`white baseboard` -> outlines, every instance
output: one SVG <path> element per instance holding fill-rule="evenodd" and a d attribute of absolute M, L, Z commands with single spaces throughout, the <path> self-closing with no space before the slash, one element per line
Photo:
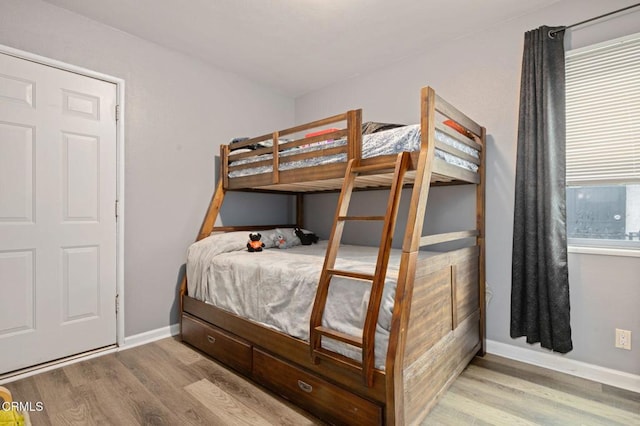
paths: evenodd
<path fill-rule="evenodd" d="M 165 338 L 174 336 L 179 334 L 180 328 L 179 322 L 168 326 L 130 336 L 125 337 L 123 345 L 118 348 L 118 350 L 125 350 Z"/>
<path fill-rule="evenodd" d="M 130 336 L 124 338 L 124 345 L 117 347 L 110 347 L 73 356 L 60 361 L 46 364 L 25 370 L 23 372 L 0 379 L 0 385 L 26 378 L 38 374 L 90 359 L 128 349 L 179 334 L 180 328 L 179 323 Z"/>
<path fill-rule="evenodd" d="M 118 347 L 107 347 L 109 348 L 95 350 L 66 358 L 62 360 L 43 364 L 25 369 L 18 373 L 0 379 L 0 385 L 2 385 L 30 377 L 35 375 L 53 370 L 73 364 L 83 361 L 113 353 L 118 351 Z"/>
<path fill-rule="evenodd" d="M 538 366 L 548 369 L 594 381 L 635 392 L 640 394 L 640 376 L 574 360 L 555 354 L 540 352 L 491 340 L 486 340 L 486 349 L 488 353 Z"/>
<path fill-rule="evenodd" d="M 554 354 L 540 352 L 491 340 L 486 340 L 486 348 L 488 353 L 579 377 L 635 392 L 640 394 L 640 375 L 636 375 L 574 360 Z M 85 356 L 76 357 L 41 369 L 37 369 L 2 380 L 0 380 L 0 384 L 14 381 L 67 365 L 115 352 L 128 349 L 179 334 L 179 323 L 126 337 L 123 345 L 119 347 L 102 351 Z"/>

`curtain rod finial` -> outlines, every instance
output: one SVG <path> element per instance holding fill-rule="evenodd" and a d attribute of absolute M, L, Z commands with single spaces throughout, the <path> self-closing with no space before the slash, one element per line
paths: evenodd
<path fill-rule="evenodd" d="M 561 27 L 557 29 L 551 30 L 548 31 L 548 37 L 552 39 L 555 39 L 555 34 L 565 31 L 568 28 L 564 26 Z"/>

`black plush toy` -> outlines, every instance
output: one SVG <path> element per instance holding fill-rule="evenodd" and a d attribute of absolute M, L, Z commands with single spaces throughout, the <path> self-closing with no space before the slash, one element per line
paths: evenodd
<path fill-rule="evenodd" d="M 247 244 L 247 250 L 250 252 L 260 252 L 265 245 L 261 240 L 261 235 L 262 234 L 253 232 L 249 234 L 249 240 Z"/>
<path fill-rule="evenodd" d="M 296 235 L 300 240 L 302 245 L 310 245 L 313 243 L 317 243 L 319 239 L 314 233 L 307 233 L 303 232 L 300 228 L 295 228 L 294 231 Z"/>

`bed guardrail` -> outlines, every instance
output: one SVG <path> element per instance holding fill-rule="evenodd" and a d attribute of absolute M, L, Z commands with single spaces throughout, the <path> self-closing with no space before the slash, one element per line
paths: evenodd
<path fill-rule="evenodd" d="M 344 113 L 255 137 L 244 141 L 221 146 L 221 179 L 225 189 L 243 190 L 244 189 L 298 192 L 307 184 L 307 191 L 335 190 L 339 188 L 336 179 L 343 177 L 346 164 L 350 158 L 372 164 L 386 159 L 377 157 L 362 160 L 362 110 L 351 110 Z M 478 124 L 439 96 L 434 95 L 432 106 L 435 119 L 423 135 L 423 143 L 432 143 L 437 150 L 447 156 L 445 162 L 438 158 L 433 169 L 433 183 L 443 185 L 454 183 L 479 183 L 480 177 L 473 167 L 481 168 L 484 148 L 483 128 Z M 323 162 L 323 158 L 343 154 L 345 162 Z M 347 139 L 347 145 L 322 144 L 343 138 Z M 306 137 L 302 134 L 322 129 L 326 132 Z M 313 185 L 314 181 L 332 181 L 331 184 Z M 252 147 L 251 152 L 233 152 L 238 149 Z M 434 135 L 434 131 L 446 135 L 445 140 Z M 299 149 L 315 145 L 315 150 Z M 411 153 L 414 161 L 417 157 L 418 151 Z M 447 118 L 453 123 L 443 123 Z M 303 160 L 304 164 L 293 164 Z M 286 140 L 287 136 L 294 140 Z M 385 186 L 384 180 L 380 186 Z"/>
<path fill-rule="evenodd" d="M 271 166 L 271 184 L 279 184 L 279 167 L 281 163 L 285 163 L 343 153 L 347 153 L 347 159 L 359 159 L 361 155 L 361 136 L 362 110 L 358 109 L 289 128 L 260 136 L 236 143 L 221 146 L 221 176 L 225 188 L 229 188 L 229 172 L 263 166 Z M 283 152 L 309 145 L 317 144 L 334 139 L 347 138 L 347 146 L 332 147 L 324 149 L 320 147 L 316 150 L 283 156 Z M 300 132 L 312 130 L 343 122 L 345 127 L 318 135 L 306 137 L 299 137 Z M 250 152 L 245 152 L 234 154 L 231 148 L 238 149 L 252 147 L 265 142 L 270 142 L 272 145 L 254 149 Z M 254 159 L 250 163 L 238 164 L 232 163 L 245 159 Z M 295 139 L 282 141 L 283 137 L 294 135 Z M 260 159 L 264 154 L 271 154 L 271 158 Z"/>
<path fill-rule="evenodd" d="M 460 231 L 430 235 L 421 237 L 419 244 L 420 247 L 424 247 L 439 244 L 461 240 L 471 238 L 476 238 L 479 234 L 479 230 L 467 230 L 465 231 Z"/>

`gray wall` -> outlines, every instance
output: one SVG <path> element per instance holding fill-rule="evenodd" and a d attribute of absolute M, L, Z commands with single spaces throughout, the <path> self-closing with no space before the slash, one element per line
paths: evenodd
<path fill-rule="evenodd" d="M 260 134 L 291 125 L 294 120 L 294 102 L 269 89 L 158 46 L 36 0 L 3 0 L 0 4 L 0 43 L 126 79 L 126 234 L 125 238 L 126 334 L 130 335 L 169 325 L 177 320 L 175 291 L 186 248 L 195 236 L 211 195 L 214 179 L 214 157 L 220 144 L 235 136 Z M 303 122 L 350 108 L 364 107 L 365 120 L 417 122 L 419 107 L 418 89 L 430 83 L 440 94 L 487 127 L 489 134 L 487 188 L 487 281 L 492 292 L 488 313 L 488 338 L 526 348 L 522 340 L 511 340 L 508 334 L 515 147 L 520 66 L 523 32 L 541 25 L 569 24 L 633 3 L 629 1 L 564 1 L 469 38 L 454 40 L 440 48 L 298 98 L 295 104 L 295 122 Z M 632 258 L 571 254 L 570 259 L 572 309 L 575 350 L 567 357 L 632 373 L 640 374 L 640 318 L 637 307 L 640 296 L 640 258 Z M 473 225 L 472 188 L 433 188 L 426 232 L 465 229 Z M 243 194 L 232 194 L 222 213 L 223 224 L 282 222 L 290 219 L 280 208 L 291 211 L 291 199 L 266 196 L 258 201 L 261 211 L 258 219 Z M 640 14 L 636 12 L 586 26 L 569 34 L 568 47 L 575 48 L 640 31 Z M 334 210 L 335 196 L 319 195 L 307 200 L 307 227 L 326 236 Z M 614 327 L 634 330 L 633 352 L 613 348 Z M 358 207 L 382 202 L 385 194 L 370 192 L 357 194 Z M 346 231 L 347 240 L 375 243 L 377 239 L 358 229 Z"/>
<path fill-rule="evenodd" d="M 187 247 L 195 238 L 212 193 L 214 181 L 214 157 L 219 151 L 219 145 L 236 136 L 261 134 L 292 125 L 294 120 L 294 101 L 274 91 L 229 73 L 223 72 L 191 58 L 113 29 L 46 3 L 34 0 L 1 0 L 0 5 L 0 44 L 6 45 L 118 77 L 126 80 L 125 215 L 125 316 L 127 336 L 169 325 L 177 321 L 177 282 Z M 249 204 L 243 194 L 232 194 L 222 213 L 223 224 L 257 223 L 279 223 L 288 221 L 290 197 L 263 196 L 257 199 L 260 211 L 256 212 L 255 203 Z"/>
<path fill-rule="evenodd" d="M 487 283 L 491 292 L 487 315 L 487 333 L 489 339 L 513 345 L 540 350 L 521 339 L 514 340 L 509 337 L 511 256 L 519 80 L 524 32 L 542 25 L 567 25 L 635 3 L 631 1 L 567 1 L 558 2 L 533 14 L 506 22 L 502 25 L 462 39 L 453 40 L 439 48 L 368 73 L 300 97 L 296 101 L 296 122 L 302 122 L 333 114 L 351 108 L 363 108 L 364 120 L 412 123 L 418 122 L 420 86 L 431 85 L 441 95 L 488 129 L 487 167 Z M 640 375 L 640 257 L 619 257 L 596 255 L 571 254 L 569 258 L 574 349 L 567 357 L 592 364 Z M 444 231 L 469 228 L 473 221 L 473 188 L 435 188 L 429 201 L 426 232 L 437 229 Z M 567 49 L 576 48 L 640 31 L 640 11 L 611 18 L 568 32 Z M 319 195 L 310 198 L 307 210 L 315 213 L 306 218 L 308 227 L 326 236 L 335 206 L 335 196 Z M 614 348 L 614 331 L 615 327 L 633 330 L 632 352 Z M 359 193 L 358 207 L 376 204 L 383 208 L 384 193 Z M 362 231 L 345 232 L 346 241 L 375 242 L 374 238 Z M 462 193 L 449 197 L 450 191 Z"/>

